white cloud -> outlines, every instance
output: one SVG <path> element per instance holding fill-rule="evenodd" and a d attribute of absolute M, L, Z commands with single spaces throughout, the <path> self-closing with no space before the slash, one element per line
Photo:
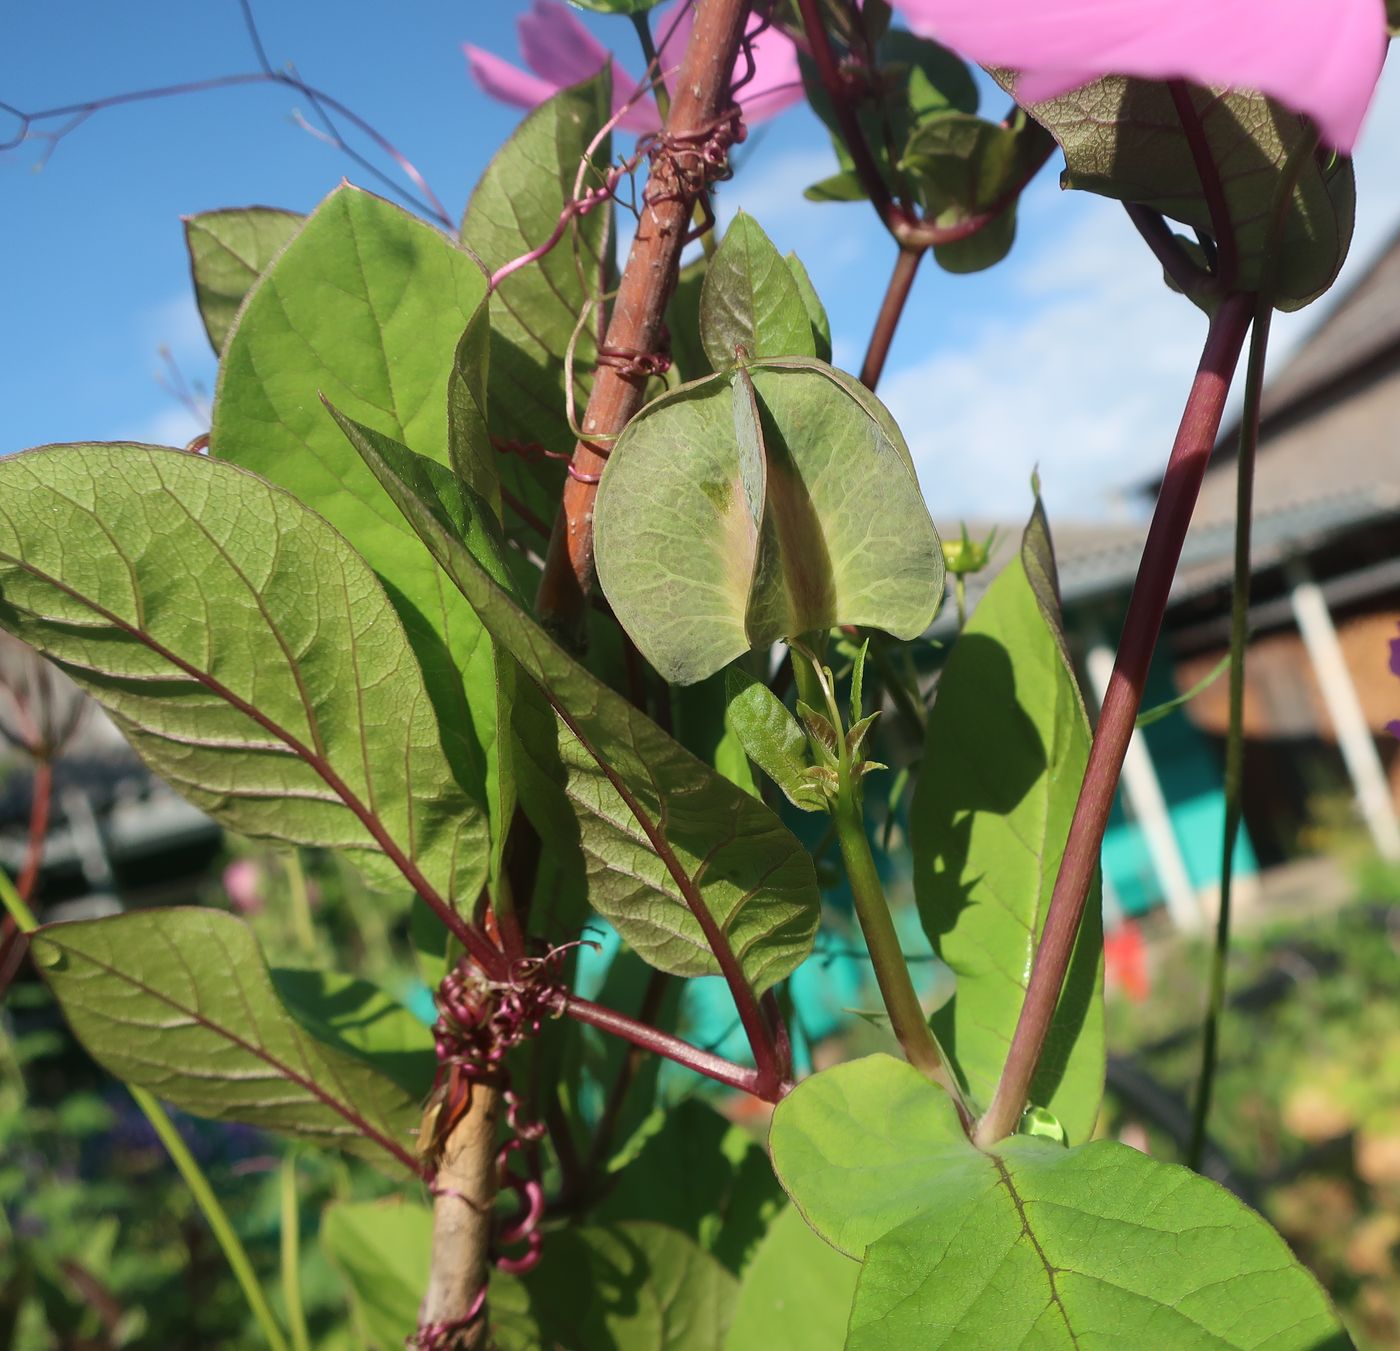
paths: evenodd
<path fill-rule="evenodd" d="M 1062 518 L 1117 514 L 1143 505 L 1123 494 L 1155 475 L 1165 461 L 1204 335 L 1205 318 L 1162 284 L 1160 271 L 1117 205 L 1095 197 L 1060 197 L 1048 180 L 1032 189 L 1023 208 L 1025 244 L 1006 265 L 1015 308 L 965 324 L 930 357 L 887 375 L 880 392 L 906 433 L 928 500 L 939 515 L 1019 515 L 1022 500 L 1014 496 L 1038 464 L 1048 505 Z M 1271 341 L 1270 367 L 1276 370 L 1396 232 L 1400 208 L 1400 75 L 1384 80 L 1357 156 L 1358 210 L 1356 237 L 1341 281 L 1327 299 L 1298 314 L 1277 316 Z"/>
<path fill-rule="evenodd" d="M 1022 504 L 1007 492 L 1019 492 L 1038 465 L 1048 503 L 1061 518 L 1102 515 L 1113 493 L 1139 481 L 1164 461 L 1204 330 L 1204 317 L 1163 286 L 1159 270 L 1121 211 L 1102 201 L 1076 203 L 1072 221 L 1050 247 L 1039 251 L 1017 284 L 1016 310 L 986 318 L 955 337 L 956 346 L 890 376 L 880 389 L 908 438 L 926 495 L 939 514 L 1018 515 Z"/>

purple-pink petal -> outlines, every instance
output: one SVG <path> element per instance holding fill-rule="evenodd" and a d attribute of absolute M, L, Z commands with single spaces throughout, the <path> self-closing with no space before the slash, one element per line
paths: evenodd
<path fill-rule="evenodd" d="M 515 107 L 534 108 L 559 91 L 559 86 L 520 69 L 492 53 L 471 44 L 463 44 L 471 77 L 481 90 L 492 98 Z"/>
<path fill-rule="evenodd" d="M 1024 103 L 1055 97 L 1105 74 L 1156 79 L 1182 78 L 1204 85 L 1262 92 L 1315 119 L 1326 142 L 1346 152 L 1353 147 L 1381 71 L 1387 42 L 1384 0 L 1058 0 L 891 0 L 915 30 L 936 39 L 982 65 L 1008 67 L 1022 73 L 1016 91 Z"/>
<path fill-rule="evenodd" d="M 593 76 L 611 60 L 614 110 L 619 128 L 641 134 L 656 132 L 661 124 L 655 99 L 610 54 L 574 15 L 556 0 L 534 0 L 531 9 L 517 23 L 522 54 L 530 70 L 523 70 L 473 44 L 464 44 L 470 74 L 479 87 L 491 97 L 516 107 L 534 108 L 561 89 Z M 756 124 L 803 98 L 796 48 L 782 32 L 768 27 L 750 42 L 755 72 L 737 93 L 747 121 Z M 693 0 L 678 0 L 652 20 L 662 74 L 672 82 L 682 60 L 693 22 Z M 736 81 L 748 73 L 748 61 L 742 57 L 736 66 Z"/>
<path fill-rule="evenodd" d="M 772 27 L 760 28 L 758 21 L 750 21 L 750 31 L 760 29 L 748 44 L 754 70 L 750 79 L 748 60 L 741 51 L 733 74 L 736 82 L 744 81 L 735 95 L 743 108 L 745 121 L 751 125 L 765 121 L 804 97 L 796 47 L 785 34 Z M 668 87 L 674 80 L 693 26 L 693 0 L 678 0 L 658 13 L 653 26 L 662 70 L 668 74 Z"/>

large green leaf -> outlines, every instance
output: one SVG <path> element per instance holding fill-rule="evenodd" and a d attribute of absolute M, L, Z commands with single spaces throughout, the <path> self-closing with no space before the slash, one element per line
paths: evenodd
<path fill-rule="evenodd" d="M 709 362 L 716 371 L 728 370 L 738 362 L 740 349 L 746 361 L 779 356 L 817 356 L 813 322 L 796 275 L 754 219 L 741 211 L 730 225 L 706 268 L 700 304 L 701 337 Z"/>
<path fill-rule="evenodd" d="M 993 582 L 958 639 L 943 672 L 926 733 L 924 767 L 911 808 L 915 892 L 924 931 L 958 978 L 954 998 L 934 1016 L 940 1041 L 953 1055 L 974 1097 L 987 1103 L 999 1077 L 1022 1004 L 1088 755 L 1090 728 L 1062 634 L 1053 551 L 1043 511 L 1038 503 L 1017 556 Z M 1097 1115 L 1104 1074 L 1101 917 L 1097 884 L 1089 899 L 1079 939 L 1031 1093 L 1034 1102 L 1054 1112 L 1075 1144 L 1090 1137 Z"/>
<path fill-rule="evenodd" d="M 732 1272 L 740 1272 L 783 1200 L 764 1150 L 749 1131 L 730 1122 L 701 1100 L 688 1100 L 666 1111 L 660 1129 L 647 1136 L 635 1154 L 625 1154 L 614 1163 L 615 1182 L 596 1214 L 601 1221 L 642 1219 L 659 1221 L 690 1236 Z"/>
<path fill-rule="evenodd" d="M 290 494 L 237 467 L 196 455 L 147 447 L 96 445 L 41 449 L 0 461 L 0 625 L 45 653 L 100 701 L 148 764 L 200 807 L 240 833 L 355 851 L 356 861 L 383 876 L 389 863 L 419 891 L 471 906 L 485 876 L 485 822 L 454 779 L 441 745 L 438 724 L 405 633 L 377 578 L 344 539 Z"/>
<path fill-rule="evenodd" d="M 1065 185 L 1145 205 L 1193 229 L 1213 234 L 1210 211 L 1185 131 L 1166 84 L 1111 76 L 1029 110 L 1050 131 L 1066 154 Z M 1222 183 L 1227 211 L 1236 237 L 1240 260 L 1239 289 L 1259 288 L 1274 226 L 1274 198 L 1289 155 L 1312 142 L 1308 121 L 1262 95 L 1191 88 L 1189 93 Z M 1307 154 L 1284 221 L 1275 279 L 1276 303 L 1283 309 L 1298 309 L 1330 287 L 1346 257 L 1354 224 L 1355 188 L 1350 159 Z M 1010 87 L 1011 77 L 997 74 Z"/>
<path fill-rule="evenodd" d="M 565 396 L 565 356 L 573 342 L 573 397 L 581 418 L 597 353 L 596 314 L 584 313 L 610 285 L 612 208 L 604 204 L 573 220 L 548 254 L 504 279 L 493 294 L 491 334 L 491 429 L 506 441 L 541 445 L 559 453 L 573 450 Z M 491 272 L 543 245 L 553 234 L 568 203 L 573 202 L 581 165 L 593 139 L 611 115 L 611 72 L 605 67 L 598 76 L 559 93 L 532 111 L 494 157 L 473 192 L 462 221 L 461 238 Z M 504 485 L 513 496 L 546 522 L 553 518 L 564 476 L 563 465 L 503 454 L 500 467 Z M 604 136 L 595 147 L 580 186 L 585 192 L 598 186 L 610 160 L 610 138 Z"/>
<path fill-rule="evenodd" d="M 432 1030 L 374 983 L 341 973 L 306 969 L 272 967 L 270 977 L 283 1004 L 319 1040 L 361 1057 L 418 1099 L 427 1096 L 437 1067 Z"/>
<path fill-rule="evenodd" d="M 943 553 L 917 481 L 907 447 L 882 404 L 853 380 L 814 359 L 762 361 L 682 387 L 655 400 L 630 423 L 608 458 L 594 512 L 599 579 L 623 627 L 667 680 L 687 684 L 704 677 L 750 649 L 838 624 L 871 625 L 907 639 L 918 635 L 933 619 L 943 592 Z"/>
<path fill-rule="evenodd" d="M 483 807 L 494 799 L 497 740 L 496 672 L 490 647 L 473 613 L 451 587 L 321 406 L 321 393 L 358 419 L 416 447 L 439 465 L 448 463 L 448 383 L 463 330 L 477 318 L 486 283 L 478 263 L 437 231 L 374 196 L 344 186 L 329 196 L 252 292 L 227 345 L 215 400 L 210 453 L 256 471 L 289 490 L 341 531 L 384 582 L 416 653 L 441 731 L 442 741 L 459 783 Z M 496 839 L 502 836 L 498 807 L 492 805 Z"/>
<path fill-rule="evenodd" d="M 428 1280 L 432 1240 L 433 1212 L 425 1205 L 408 1201 L 337 1202 L 326 1208 L 318 1237 L 330 1260 L 344 1278 L 363 1333 L 372 1351 L 401 1351 L 418 1327 L 419 1312 Z M 539 1347 L 537 1324 L 526 1312 L 527 1295 L 517 1278 L 505 1272 L 491 1272 L 488 1315 L 493 1335 L 503 1347 Z"/>
<path fill-rule="evenodd" d="M 538 722 L 523 734 L 519 758 L 532 760 L 540 774 L 558 777 L 577 815 L 578 835 L 587 858 L 590 901 L 649 963 L 678 976 L 716 974 L 715 947 L 731 949 L 748 980 L 761 991 L 792 972 L 811 950 L 820 911 L 814 872 L 807 852 L 766 807 L 695 758 L 634 706 L 587 671 L 547 635 L 495 581 L 433 502 L 419 495 L 404 467 L 412 453 L 343 418 L 342 426 L 491 634 L 542 690 L 556 714 L 552 727 Z M 554 833 L 550 846 L 565 849 L 568 837 Z"/>
<path fill-rule="evenodd" d="M 799 1347 L 804 1351 L 842 1351 L 860 1266 L 820 1238 L 803 1219 L 796 1207 L 788 1207 L 775 1219 L 742 1276 L 742 1282 L 725 1351 L 774 1351 L 786 1347 Z"/>
<path fill-rule="evenodd" d="M 70 1026 L 92 1056 L 118 1078 L 144 1087 L 176 1106 L 200 1116 L 243 1122 L 383 1162 L 385 1153 L 414 1169 L 412 1134 L 422 1113 L 418 1099 L 358 1058 L 317 1040 L 289 1015 L 277 995 L 251 930 L 236 917 L 215 910 L 172 908 L 41 927 L 31 940 L 34 959 L 61 1005 Z"/>
<path fill-rule="evenodd" d="M 304 215 L 263 206 L 209 211 L 185 218 L 185 235 L 198 308 L 215 354 L 222 352 L 239 307 L 260 276 L 305 221 Z"/>
<path fill-rule="evenodd" d="M 631 1222 L 611 1226 L 592 1226 L 557 1231 L 546 1238 L 542 1262 L 521 1280 L 529 1294 L 529 1313 L 538 1325 L 534 1335 L 524 1339 L 501 1327 L 495 1330 L 501 1351 L 538 1351 L 542 1347 L 567 1348 L 571 1351 L 722 1351 L 737 1288 L 736 1279 L 685 1235 L 657 1223 Z"/>
<path fill-rule="evenodd" d="M 1341 1351 L 1347 1344 L 1324 1294 L 1270 1226 L 1215 1183 L 1107 1140 L 1071 1149 L 1019 1136 L 983 1153 L 963 1139 L 950 1101 L 910 1066 L 882 1055 L 827 1070 L 800 1085 L 775 1111 L 771 1143 L 777 1171 L 807 1218 L 826 1239 L 864 1256 L 846 1346 L 852 1351 L 904 1351 L 909 1347 L 1007 1348 L 1213 1347 L 1225 1351 Z"/>

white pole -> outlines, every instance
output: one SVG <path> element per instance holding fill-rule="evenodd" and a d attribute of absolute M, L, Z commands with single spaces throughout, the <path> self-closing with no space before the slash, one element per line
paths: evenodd
<path fill-rule="evenodd" d="M 1390 861 L 1400 861 L 1400 827 L 1384 770 L 1343 654 L 1324 595 L 1302 559 L 1294 559 L 1286 568 L 1292 610 L 1321 691 L 1360 809 L 1380 856 Z"/>
<path fill-rule="evenodd" d="M 1150 753 L 1140 732 L 1134 730 L 1127 749 L 1121 781 L 1146 844 L 1172 919 L 1179 929 L 1189 932 L 1201 928 L 1201 908 L 1170 819 L 1170 815 Z M 1086 657 L 1086 667 L 1097 698 L 1101 703 L 1113 668 L 1114 654 L 1101 639 L 1090 644 Z"/>

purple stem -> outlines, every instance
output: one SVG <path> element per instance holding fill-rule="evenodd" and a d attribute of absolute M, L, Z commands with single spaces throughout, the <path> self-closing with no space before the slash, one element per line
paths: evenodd
<path fill-rule="evenodd" d="M 1163 480 L 1107 690 L 1025 998 L 1007 1058 L 992 1101 L 976 1129 L 975 1142 L 984 1148 L 1012 1134 L 1019 1122 L 1059 997 L 1099 858 L 1102 841 L 1184 539 L 1218 430 L 1228 391 L 1253 314 L 1253 296 L 1236 293 L 1226 298 L 1213 318 Z"/>
<path fill-rule="evenodd" d="M 613 1010 L 573 995 L 567 995 L 564 1006 L 565 1013 L 579 1021 L 618 1036 L 645 1050 L 661 1055 L 712 1079 L 770 1102 L 777 1102 L 782 1095 L 782 1084 L 768 1089 L 761 1081 L 759 1071 L 739 1065 Z"/>

